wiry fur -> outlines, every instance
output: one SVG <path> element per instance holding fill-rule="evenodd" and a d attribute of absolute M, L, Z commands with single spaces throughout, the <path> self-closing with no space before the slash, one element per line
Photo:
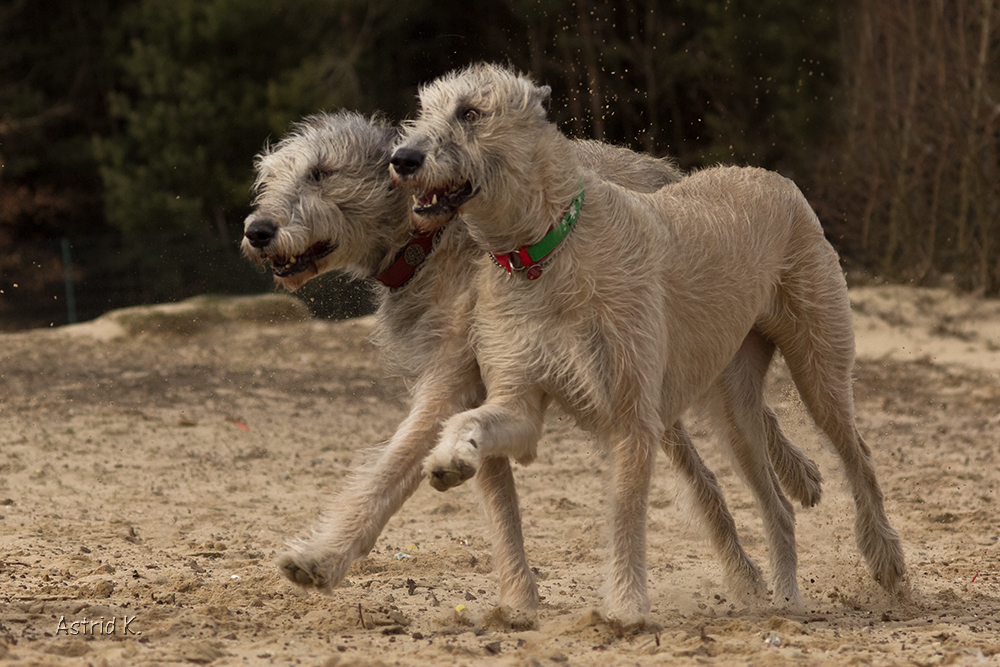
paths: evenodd
<path fill-rule="evenodd" d="M 452 415 L 482 403 L 486 393 L 469 342 L 479 250 L 462 225 L 452 224 L 442 232 L 438 246 L 412 281 L 397 291 L 378 286 L 380 302 L 376 340 L 412 382 L 413 403 L 410 414 L 373 461 L 354 471 L 310 536 L 293 542 L 279 560 L 282 572 L 295 583 L 328 591 L 341 580 L 352 562 L 368 553 L 389 518 L 414 491 L 421 478 L 421 462 L 437 440 L 442 422 Z M 272 242 L 259 249 L 245 239 L 244 252 L 259 263 L 274 257 L 280 266 L 319 243 L 336 249 L 303 271 L 305 276 L 277 277 L 278 284 L 294 289 L 316 274 L 339 268 L 358 278 L 374 276 L 384 270 L 410 235 L 408 195 L 391 187 L 387 165 L 396 131 L 383 121 L 344 112 L 308 118 L 258 159 L 257 206 L 245 225 L 268 220 L 277 228 Z M 537 592 L 524 556 L 516 494 L 507 457 L 485 458 L 476 477 L 494 534 L 502 604 L 529 613 L 538 605 Z M 759 585 L 759 572 L 739 546 L 734 526 L 714 477 L 681 432 L 671 450 L 674 461 L 694 485 L 695 496 L 734 579 L 746 589 Z M 671 164 L 596 142 L 573 142 L 576 158 L 635 190 L 653 191 L 681 177 Z M 819 475 L 814 464 L 783 436 L 771 412 L 762 415 L 773 427 L 772 443 L 781 456 L 779 470 L 797 498 L 810 505 L 820 498 Z"/>
<path fill-rule="evenodd" d="M 285 278 L 276 276 L 276 282 L 290 290 L 296 289 L 315 276 L 338 268 L 354 278 L 369 278 L 408 238 L 410 230 L 396 222 L 408 213 L 405 199 L 393 191 L 386 170 L 385 144 L 395 139 L 398 130 L 378 116 L 370 119 L 359 114 L 343 113 L 336 115 L 316 115 L 298 124 L 283 140 L 263 152 L 256 159 L 255 210 L 246 221 L 247 228 L 254 220 L 269 219 L 278 223 L 278 234 L 265 249 L 254 248 L 245 237 L 242 246 L 244 255 L 259 264 L 268 261 L 273 265 L 280 265 L 304 253 L 317 242 L 327 243 L 334 249 L 332 253 L 314 262 L 307 271 Z"/>
<path fill-rule="evenodd" d="M 869 449 L 855 429 L 852 378 L 854 343 L 846 286 L 835 254 L 810 206 L 793 183 L 776 174 L 752 168 L 715 168 L 696 173 L 652 193 L 628 192 L 576 161 L 571 143 L 545 117 L 548 89 L 497 66 L 477 65 L 447 75 L 420 90 L 420 117 L 408 128 L 391 162 L 399 180 L 419 191 L 447 191 L 468 182 L 473 195 L 459 209 L 475 241 L 485 250 L 505 253 L 539 240 L 582 188 L 586 198 L 574 230 L 537 281 L 486 266 L 478 275 L 473 335 L 476 353 L 487 389 L 485 404 L 447 420 L 440 441 L 424 464 L 436 487 L 455 486 L 488 457 L 507 456 L 532 461 L 546 406 L 552 398 L 612 446 L 612 541 L 606 604 L 612 616 L 626 623 L 643 621 L 647 613 L 645 524 L 647 495 L 657 448 L 689 447 L 680 419 L 685 410 L 708 391 L 715 418 L 759 504 L 769 544 L 776 601 L 798 602 L 793 509 L 781 493 L 766 453 L 770 414 L 762 402 L 762 381 L 776 347 L 783 353 L 803 401 L 840 456 L 855 499 L 857 543 L 876 581 L 893 591 L 905 572 L 902 547 L 886 516 Z"/>

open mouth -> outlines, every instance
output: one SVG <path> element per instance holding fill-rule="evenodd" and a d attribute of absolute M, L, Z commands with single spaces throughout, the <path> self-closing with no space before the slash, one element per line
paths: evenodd
<path fill-rule="evenodd" d="M 453 213 L 463 204 L 477 194 L 478 190 L 473 188 L 471 182 L 467 181 L 457 186 L 450 185 L 439 188 L 430 189 L 419 195 L 413 195 L 413 213 L 422 217 L 439 217 Z"/>
<path fill-rule="evenodd" d="M 274 258 L 270 259 L 273 274 L 278 277 L 285 278 L 299 274 L 311 268 L 316 260 L 320 259 L 330 254 L 336 249 L 336 245 L 328 242 L 319 242 L 310 247 L 300 255 L 285 259 Z"/>

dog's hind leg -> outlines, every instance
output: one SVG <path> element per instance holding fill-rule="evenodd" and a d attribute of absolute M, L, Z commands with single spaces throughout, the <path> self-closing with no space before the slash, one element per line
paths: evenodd
<path fill-rule="evenodd" d="M 695 504 L 710 532 L 710 539 L 721 559 L 729 582 L 736 593 L 742 597 L 760 598 L 766 590 L 761 571 L 743 548 L 732 516 L 725 502 L 723 492 L 714 474 L 702 460 L 682 423 L 678 421 L 664 437 L 661 446 L 673 464 L 686 478 L 692 491 Z"/>
<path fill-rule="evenodd" d="M 889 591 L 895 591 L 905 571 L 904 557 L 898 534 L 890 525 L 884 507 L 884 497 L 877 480 L 870 449 L 856 429 L 853 414 L 853 398 L 851 394 L 848 372 L 841 376 L 838 388 L 827 386 L 823 378 L 833 369 L 827 358 L 816 364 L 794 351 L 785 354 L 795 382 L 810 413 L 822 431 L 827 435 L 841 459 L 853 496 L 856 508 L 855 530 L 857 544 L 874 578 Z"/>
<path fill-rule="evenodd" d="M 768 453 L 781 487 L 787 494 L 807 508 L 812 507 L 819 503 L 822 493 L 822 475 L 817 464 L 796 445 L 787 438 L 781 428 L 776 415 L 770 407 L 765 404 L 762 407 L 762 416 L 766 433 Z"/>
<path fill-rule="evenodd" d="M 795 519 L 792 506 L 781 492 L 777 477 L 767 452 L 767 425 L 764 418 L 763 381 L 774 347 L 761 336 L 750 335 L 744 341 L 740 351 L 716 381 L 716 396 L 723 399 L 710 402 L 713 420 L 724 432 L 723 442 L 730 446 L 743 478 L 755 496 L 762 518 L 768 543 L 774 588 L 772 600 L 778 605 L 802 608 L 802 602 L 796 579 L 797 560 L 794 532 Z"/>
<path fill-rule="evenodd" d="M 525 555 L 518 500 L 510 463 L 506 457 L 492 456 L 484 458 L 474 480 L 480 492 L 486 514 L 492 529 L 494 568 L 499 578 L 500 606 L 511 612 L 533 615 L 539 604 L 538 590 Z"/>
<path fill-rule="evenodd" d="M 819 502 L 822 494 L 822 475 L 816 463 L 811 459 L 796 445 L 786 437 L 773 410 L 762 401 L 762 415 L 767 438 L 767 450 L 782 489 L 795 500 L 801 503 L 803 507 L 813 507 Z M 757 331 L 752 329 L 737 356 L 729 366 L 733 366 L 744 355 L 753 354 L 754 358 L 748 363 L 739 363 L 737 368 L 731 369 L 740 372 L 753 374 L 746 380 L 761 387 L 775 351 L 775 344 Z"/>
<path fill-rule="evenodd" d="M 896 591 L 905 572 L 904 555 L 898 534 L 889 523 L 870 450 L 855 426 L 852 376 L 854 361 L 854 340 L 849 299 L 833 248 L 821 249 L 810 263 L 801 262 L 782 280 L 782 303 L 766 334 L 778 344 L 808 411 L 821 430 L 827 435 L 843 464 L 856 506 L 855 530 L 858 547 L 876 581 L 891 592 Z"/>

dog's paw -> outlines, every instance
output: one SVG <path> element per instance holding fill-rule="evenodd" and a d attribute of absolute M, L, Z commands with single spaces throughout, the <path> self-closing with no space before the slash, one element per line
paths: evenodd
<path fill-rule="evenodd" d="M 796 613 L 805 613 L 806 609 L 800 593 L 796 585 L 789 586 L 787 585 L 783 586 L 775 585 L 775 589 L 771 599 L 771 603 L 774 607 Z"/>
<path fill-rule="evenodd" d="M 424 473 L 433 487 L 441 492 L 460 485 L 475 475 L 481 463 L 481 458 L 476 437 L 476 426 L 471 425 L 466 427 L 446 431 L 441 441 L 428 456 L 424 463 Z"/>
<path fill-rule="evenodd" d="M 664 627 L 660 624 L 652 619 L 646 614 L 628 614 L 620 617 L 615 614 L 608 614 L 608 624 L 617 636 L 630 636 L 642 634 L 658 634 L 663 631 Z"/>
<path fill-rule="evenodd" d="M 884 514 L 862 513 L 859 508 L 855 528 L 859 550 L 863 556 L 874 579 L 889 593 L 896 593 L 903 580 L 906 571 L 904 553 L 898 533 L 890 526 Z"/>
<path fill-rule="evenodd" d="M 905 561 L 902 546 L 896 533 L 891 528 L 886 531 L 887 535 L 877 546 L 869 546 L 865 552 L 866 559 L 875 581 L 890 593 L 896 593 L 899 589 L 906 573 Z"/>
<path fill-rule="evenodd" d="M 436 467 L 429 471 L 428 476 L 429 481 L 432 487 L 440 491 L 445 491 L 449 489 L 460 485 L 473 477 L 476 473 L 476 469 L 471 466 L 464 461 L 460 460 L 455 462 L 453 466 L 446 467 L 442 466 Z"/>
<path fill-rule="evenodd" d="M 276 564 L 283 576 L 293 583 L 304 588 L 314 589 L 327 594 L 343 580 L 351 564 L 355 559 L 350 549 L 336 548 L 323 548 L 316 544 L 306 541 L 294 541 L 289 544 L 289 549 L 278 557 Z"/>
<path fill-rule="evenodd" d="M 612 586 L 607 592 L 604 602 L 604 610 L 608 621 L 611 625 L 619 630 L 631 633 L 655 627 L 655 623 L 650 618 L 650 608 L 647 595 L 644 591 L 632 586 L 628 587 Z"/>
<path fill-rule="evenodd" d="M 293 583 L 304 588 L 328 589 L 328 581 L 315 562 L 294 551 L 290 551 L 283 554 L 279 557 L 276 564 L 283 575 Z"/>

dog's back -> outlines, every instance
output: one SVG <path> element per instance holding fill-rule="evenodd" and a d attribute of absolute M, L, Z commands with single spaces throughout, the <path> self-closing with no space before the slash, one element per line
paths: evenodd
<path fill-rule="evenodd" d="M 634 193 L 650 193 L 655 192 L 668 184 L 679 182 L 685 176 L 673 160 L 666 158 L 656 158 L 648 154 L 635 152 L 629 149 L 593 140 L 578 140 L 573 143 L 576 157 L 582 167 L 592 170 L 603 179 Z"/>

